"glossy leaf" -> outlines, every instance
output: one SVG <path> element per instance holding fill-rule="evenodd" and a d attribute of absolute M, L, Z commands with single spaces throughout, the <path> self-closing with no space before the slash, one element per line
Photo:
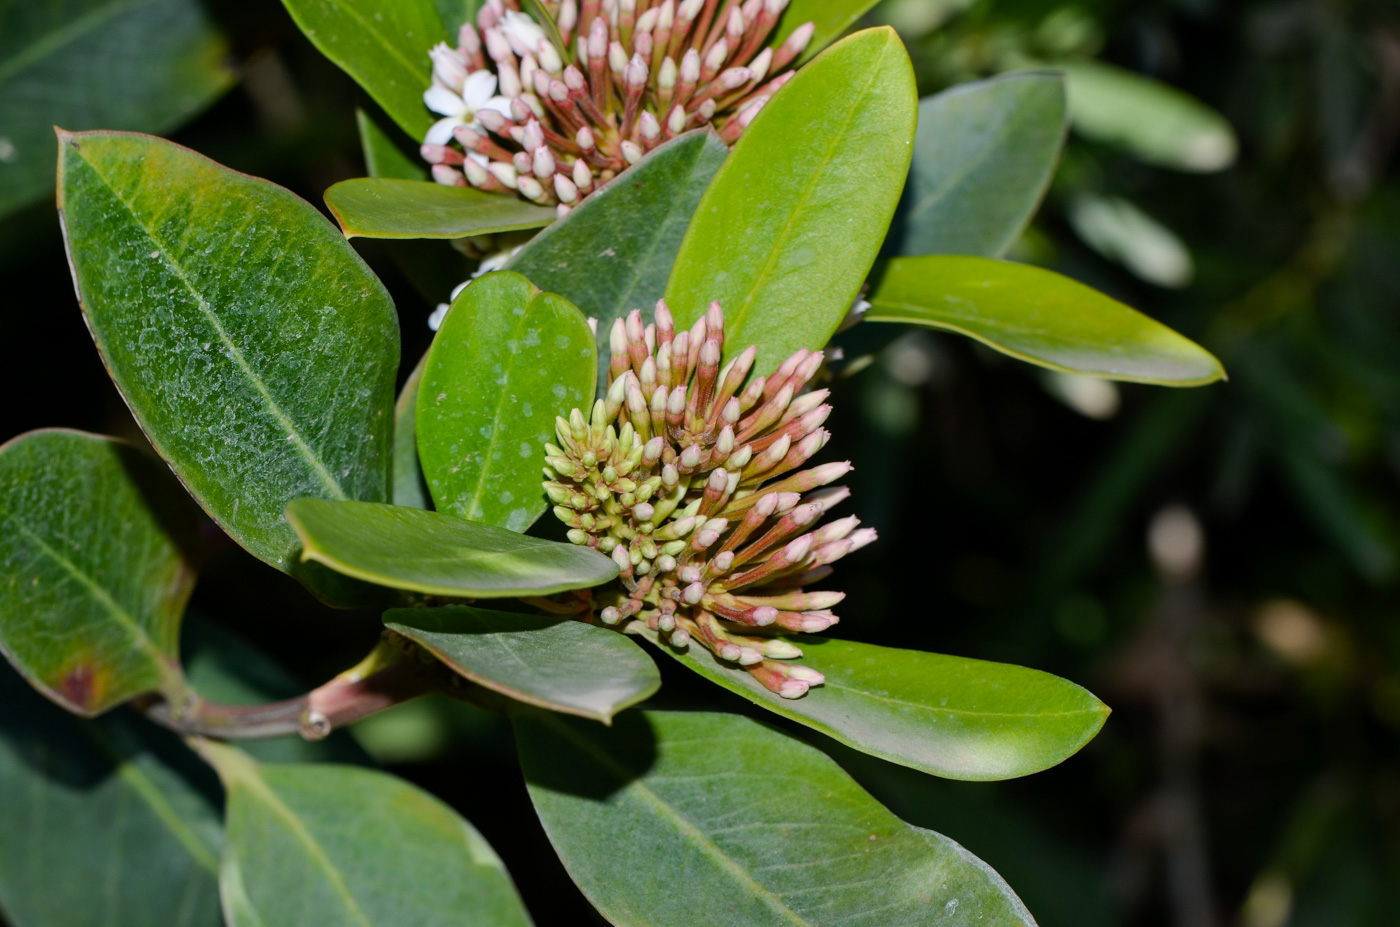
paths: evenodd
<path fill-rule="evenodd" d="M 60 201 L 76 287 L 94 339 L 113 378 L 151 443 L 220 526 L 255 556 L 314 585 L 328 580 L 297 565 L 297 539 L 282 515 L 289 500 L 300 497 L 381 500 L 388 498 L 393 392 L 399 347 L 397 316 L 386 290 L 343 238 L 313 207 L 278 186 L 234 172 L 181 147 L 153 138 L 115 132 L 61 136 Z"/>
<path fill-rule="evenodd" d="M 389 178 L 414 181 L 428 181 L 429 173 L 425 162 L 411 158 L 401 150 L 394 140 L 365 109 L 356 107 L 356 122 L 367 173 L 371 178 Z"/>
<path fill-rule="evenodd" d="M 585 316 L 597 319 L 600 383 L 607 365 L 607 340 L 612 322 L 634 308 L 649 313 L 663 293 L 687 228 L 703 193 L 728 153 L 727 147 L 708 131 L 694 131 L 665 143 L 611 184 L 584 200 L 580 206 L 533 238 L 507 266 L 543 289 L 559 294 L 574 303 Z"/>
<path fill-rule="evenodd" d="M 474 23 L 476 14 L 484 0 L 433 0 L 449 36 L 456 37 L 463 23 L 470 21 Z"/>
<path fill-rule="evenodd" d="M 318 50 L 352 77 L 415 142 L 420 142 L 435 117 L 423 102 L 422 93 L 430 86 L 432 70 L 428 52 L 437 42 L 450 39 L 434 0 L 282 0 L 292 18 Z"/>
<path fill-rule="evenodd" d="M 177 739 L 128 711 L 118 711 L 96 721 L 84 721 L 45 701 L 6 667 L 0 666 L 0 879 L 0 909 L 10 927 L 220 927 L 217 876 L 221 831 L 216 782 Z"/>
<path fill-rule="evenodd" d="M 796 349 L 823 347 L 842 321 L 863 284 L 897 205 L 908 167 L 916 114 L 914 76 L 907 54 L 893 29 L 866 30 L 839 43 L 796 74 L 752 122 L 707 190 L 682 244 L 665 294 L 679 324 L 691 325 L 714 299 L 725 307 L 727 345 L 736 351 L 754 343 L 759 349 L 756 370 L 768 373 Z"/>
<path fill-rule="evenodd" d="M 1066 106 L 1063 80 L 1058 75 L 1026 72 L 960 85 L 921 101 L 907 196 L 891 233 L 899 254 L 964 254 L 998 257 L 1018 240 L 1043 197 L 1053 175 L 1063 145 L 1066 128 Z"/>
<path fill-rule="evenodd" d="M 529 537 L 508 530 L 439 513 L 381 504 L 302 499 L 290 504 L 287 515 L 305 544 L 304 554 L 344 574 L 383 586 L 435 595 L 480 598 L 497 598 L 547 594 L 599 585 L 616 577 L 617 570 L 611 559 L 588 548 Z"/>
<path fill-rule="evenodd" d="M 517 531 L 526 530 L 547 508 L 540 477 L 547 442 L 555 441 L 555 419 L 575 408 L 590 409 L 594 392 L 597 362 L 593 335 L 582 315 L 565 298 L 540 291 L 518 274 L 499 271 L 476 280 L 455 299 L 427 355 L 417 406 L 418 450 L 427 484 L 437 510 Z"/>
<path fill-rule="evenodd" d="M 1234 131 L 1222 115 L 1193 97 L 1169 85 L 1098 61 L 1085 60 L 1055 64 L 1067 76 L 1070 110 L 1075 130 L 1087 137 L 1118 146 L 1149 163 L 1185 171 L 1211 172 L 1225 168 L 1234 162 L 1239 147 Z"/>
<path fill-rule="evenodd" d="M 877 267 L 866 320 L 921 325 L 965 335 L 1018 359 L 1059 371 L 1172 386 L 1197 386 L 1221 379 L 1225 374 L 1218 360 L 1199 346 L 1147 316 L 1069 278 L 1032 266 L 972 257 L 930 256 L 895 259 Z"/>
<path fill-rule="evenodd" d="M 230 927 L 304 927 L 308 925 L 348 925 L 352 927 L 393 927 L 410 924 L 427 927 L 512 927 L 531 924 L 503 864 L 481 835 L 452 809 L 425 792 L 391 775 L 358 767 L 331 765 L 260 765 L 232 747 L 205 742 L 198 749 L 215 766 L 227 792 L 227 833 L 219 886 Z"/>
<path fill-rule="evenodd" d="M 228 48 L 200 0 L 14 0 L 0 5 L 0 215 L 52 193 L 54 181 L 53 125 L 77 129 L 108 128 L 161 132 L 177 126 L 215 100 L 235 81 Z"/>
<path fill-rule="evenodd" d="M 874 800 L 827 755 L 745 717 L 711 713 L 632 712 L 610 729 L 539 712 L 517 718 L 517 739 L 529 791 L 548 836 L 574 881 L 611 923 L 654 927 L 705 922 L 737 927 L 778 925 L 936 925 L 990 927 L 1033 927 L 1033 919 L 1007 885 L 987 865 L 945 836 L 906 824 Z"/>
<path fill-rule="evenodd" d="M 96 715 L 132 697 L 163 687 L 180 688 L 177 650 L 180 619 L 193 588 L 200 552 L 196 510 L 162 464 L 123 442 L 73 431 L 49 430 L 29 433 L 0 447 L 0 649 L 31 683 L 63 707 L 83 715 Z"/>
<path fill-rule="evenodd" d="M 404 179 L 367 177 L 348 180 L 335 184 L 326 191 L 325 200 L 347 237 L 365 237 L 381 239 L 452 239 L 539 227 L 549 224 L 558 217 L 554 208 L 535 205 L 512 195 L 489 193 L 468 187 L 450 187 L 438 183 Z"/>
<path fill-rule="evenodd" d="M 414 369 L 402 388 L 395 405 L 395 425 L 392 468 L 392 501 L 394 505 L 423 509 L 430 508 L 429 495 L 418 456 L 416 417 L 418 395 L 426 359 L 426 354 Z"/>
<path fill-rule="evenodd" d="M 851 28 L 861 16 L 875 5 L 879 0 L 791 0 L 769 45 L 780 45 L 795 29 L 808 22 L 812 22 L 815 27 L 812 40 L 798 61 L 805 61 L 813 57 Z"/>
<path fill-rule="evenodd" d="M 998 780 L 1028 775 L 1052 767 L 1074 754 L 1098 733 L 1110 710 L 1084 688 L 1046 673 L 1018 666 L 878 646 L 831 638 L 801 637 L 802 664 L 825 674 L 826 682 L 798 700 L 781 699 L 734 665 L 720 662 L 704 648 L 692 647 L 681 653 L 668 646 L 657 645 L 685 665 L 752 702 L 819 731 L 858 750 L 938 776 L 968 780 Z"/>
<path fill-rule="evenodd" d="M 399 609 L 384 613 L 386 626 L 417 642 L 465 678 L 508 697 L 535 706 L 610 723 L 615 714 L 650 697 L 660 688 L 660 675 L 651 658 L 632 640 L 616 631 L 570 619 L 454 606 L 434 609 Z"/>

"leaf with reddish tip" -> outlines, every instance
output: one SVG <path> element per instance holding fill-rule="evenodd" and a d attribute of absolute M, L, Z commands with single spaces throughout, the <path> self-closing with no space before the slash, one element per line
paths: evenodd
<path fill-rule="evenodd" d="M 162 688 L 177 695 L 182 687 L 178 665 L 178 630 L 200 557 L 196 510 L 161 462 L 120 441 L 71 431 L 50 430 L 29 433 L 0 447 L 0 649 L 35 687 L 68 710 L 91 717 L 135 696 Z"/>

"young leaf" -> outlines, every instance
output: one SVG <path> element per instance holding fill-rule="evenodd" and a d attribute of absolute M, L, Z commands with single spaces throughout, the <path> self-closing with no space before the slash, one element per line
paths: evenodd
<path fill-rule="evenodd" d="M 1239 146 L 1231 125 L 1216 111 L 1174 87 L 1104 63 L 1089 60 L 1054 64 L 1065 73 L 1068 82 L 1070 110 L 1075 130 L 1092 139 L 1116 145 L 1149 163 L 1184 171 L 1209 172 L 1224 169 L 1234 162 Z"/>
<path fill-rule="evenodd" d="M 481 835 L 452 809 L 425 792 L 391 775 L 358 767 L 331 765 L 260 765 L 232 747 L 203 741 L 197 748 L 216 768 L 227 792 L 227 833 L 220 875 L 220 891 L 230 927 L 300 927 L 311 924 L 387 927 L 408 924 L 441 927 L 525 927 L 531 922 L 502 863 Z"/>
<path fill-rule="evenodd" d="M 347 237 L 364 237 L 380 239 L 452 239 L 546 226 L 557 218 L 556 209 L 528 203 L 515 196 L 484 192 L 471 187 L 451 187 L 433 182 L 391 178 L 365 177 L 338 182 L 325 192 L 325 201 Z"/>
<path fill-rule="evenodd" d="M 863 284 L 900 197 L 909 163 L 917 103 L 912 66 L 893 29 L 867 30 L 838 43 L 800 71 L 776 94 L 745 132 L 705 194 L 681 246 L 665 294 L 678 324 L 690 325 L 717 299 L 725 310 L 727 344 L 739 349 L 758 345 L 757 372 L 768 373 L 796 349 L 823 347 L 842 321 Z"/>
<path fill-rule="evenodd" d="M 808 60 L 845 33 L 862 15 L 875 5 L 878 0 L 792 0 L 784 14 L 769 44 L 776 47 L 781 44 L 798 28 L 811 21 L 815 28 L 811 41 L 800 58 L 799 62 Z"/>
<path fill-rule="evenodd" d="M 907 196 L 890 234 L 900 254 L 963 254 L 999 257 L 1019 238 L 1049 186 L 1063 145 L 1066 129 L 1066 104 L 1063 78 L 1055 74 L 1024 72 L 961 85 L 921 101 Z"/>
<path fill-rule="evenodd" d="M 1198 345 L 1154 320 L 1090 288 L 1055 273 L 1027 265 L 974 257 L 928 256 L 896 259 L 877 266 L 866 320 L 920 325 L 966 335 L 1015 358 L 1059 371 L 1171 386 L 1197 386 L 1220 380 L 1225 374 L 1218 360 Z"/>
<path fill-rule="evenodd" d="M 13 674 L 0 665 L 0 868 L 0 909 L 10 927 L 147 927 L 151 925 L 221 926 L 216 878 L 221 829 L 214 777 L 172 736 L 130 712 L 118 711 L 93 722 L 78 719 L 42 699 Z"/>
<path fill-rule="evenodd" d="M 228 170 L 182 147 L 146 136 L 104 132 L 60 135 L 60 206 L 78 296 L 103 359 L 141 427 L 192 494 L 229 535 L 259 558 L 334 596 L 324 576 L 298 566 L 296 537 L 282 515 L 289 500 L 300 497 L 382 500 L 388 497 L 393 391 L 399 348 L 398 321 L 388 293 L 340 234 L 313 207 L 278 186 Z"/>
<path fill-rule="evenodd" d="M 405 180 L 426 182 L 429 178 L 429 172 L 424 162 L 410 157 L 401 150 L 394 140 L 367 110 L 357 107 L 355 112 L 362 153 L 368 175 L 375 178 L 393 178 Z"/>
<path fill-rule="evenodd" d="M 57 2 L 12 2 L 0 4 L 0 171 L 0 216 L 52 192 L 55 166 L 51 148 L 53 124 L 106 127 L 154 132 L 170 130 L 208 105 L 232 85 L 236 77 L 227 45 L 199 0 L 61 0 Z"/>
<path fill-rule="evenodd" d="M 591 409 L 597 366 L 594 337 L 584 317 L 565 298 L 541 292 L 518 274 L 500 271 L 476 280 L 455 299 L 428 352 L 417 404 L 418 449 L 427 483 L 437 510 L 517 531 L 526 530 L 547 508 L 540 477 L 547 442 L 555 441 L 555 419 L 575 408 Z"/>
<path fill-rule="evenodd" d="M 652 696 L 660 686 L 660 675 L 651 658 L 626 636 L 615 631 L 569 619 L 456 606 L 433 609 L 402 609 L 385 612 L 385 625 L 420 644 L 465 678 L 516 700 L 539 707 L 611 723 L 615 714 Z"/>
<path fill-rule="evenodd" d="M 416 417 L 418 395 L 426 359 L 426 353 L 406 381 L 395 404 L 395 426 L 392 465 L 392 501 L 394 505 L 423 509 L 430 508 L 428 491 L 418 456 Z"/>
<path fill-rule="evenodd" d="M 636 307 L 648 312 L 663 293 L 683 237 L 703 193 L 729 151 L 711 131 L 693 131 L 664 144 L 614 182 L 584 200 L 580 207 L 533 238 L 507 266 L 539 287 L 560 294 L 575 304 L 587 317 L 596 318 L 601 382 L 607 363 L 606 345 L 612 322 Z"/>
<path fill-rule="evenodd" d="M 719 922 L 727 927 L 879 924 L 884 927 L 936 924 L 952 927 L 1034 927 L 1029 912 L 991 868 L 945 836 L 905 824 L 868 795 L 836 763 L 817 750 L 742 716 L 712 713 L 631 712 L 609 729 L 539 712 L 516 718 L 517 741 L 529 791 L 549 838 L 575 882 L 611 923 L 646 927 Z"/>
<path fill-rule="evenodd" d="M 1059 764 L 1082 748 L 1101 728 L 1110 710 L 1084 688 L 1046 673 L 1018 666 L 877 646 L 831 638 L 803 637 L 798 641 L 805 655 L 800 663 L 824 674 L 827 681 L 798 700 L 781 699 L 736 666 L 719 662 L 707 649 L 693 646 L 682 652 L 661 643 L 659 647 L 691 669 L 759 705 L 819 731 L 855 749 L 944 778 L 971 780 L 997 780 L 1029 775 Z M 645 633 L 655 644 L 656 634 Z"/>
<path fill-rule="evenodd" d="M 288 517 L 305 545 L 304 555 L 349 576 L 383 586 L 435 595 L 477 598 L 498 598 L 548 594 L 599 585 L 617 577 L 617 568 L 610 558 L 586 547 L 528 537 L 512 531 L 444 514 L 382 504 L 301 499 L 288 506 Z"/>
<path fill-rule="evenodd" d="M 416 143 L 421 140 L 434 118 L 423 102 L 423 92 L 430 86 L 432 69 L 428 51 L 438 42 L 450 38 L 433 0 L 282 0 L 295 23 L 318 50 L 352 77 Z"/>
<path fill-rule="evenodd" d="M 92 717 L 134 696 L 166 686 L 179 687 L 178 636 L 181 615 L 192 591 L 200 554 L 196 510 L 161 463 L 121 441 L 70 431 L 50 430 L 29 433 L 0 447 L 0 650 L 35 687 L 70 711 Z"/>

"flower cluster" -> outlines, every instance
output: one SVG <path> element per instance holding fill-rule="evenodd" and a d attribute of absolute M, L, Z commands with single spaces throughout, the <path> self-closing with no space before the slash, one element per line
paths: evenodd
<path fill-rule="evenodd" d="M 637 619 L 681 648 L 696 640 L 721 659 L 741 665 L 779 696 L 796 699 L 824 680 L 818 671 L 784 662 L 802 654 L 783 634 L 823 631 L 839 620 L 830 610 L 845 594 L 804 589 L 831 574 L 831 563 L 876 539 L 853 516 L 813 528 L 826 512 L 850 495 L 846 488 L 825 488 L 852 469 L 847 461 L 800 469 L 827 443 L 828 390 L 803 392 L 823 361 L 822 352 L 797 351 L 770 376 L 749 378 L 757 351 L 752 346 L 720 369 L 724 337 L 722 308 L 716 302 L 691 330 L 677 333 L 665 301 L 657 303 L 654 324 L 644 326 L 636 310 L 612 327 L 609 389 L 587 419 L 580 409 L 557 421 L 558 446 L 547 445 L 545 489 L 573 541 L 611 555 L 621 572 L 621 588 L 597 616 L 606 625 Z"/>
<path fill-rule="evenodd" d="M 713 124 L 725 142 L 732 145 L 766 102 L 793 72 L 783 73 L 805 49 L 815 29 L 810 22 L 798 28 L 777 49 L 764 46 L 789 0 L 540 0 L 552 22 L 541 25 L 519 9 L 516 0 L 486 0 L 475 23 L 462 26 L 455 50 L 442 42 L 432 50 L 433 84 L 424 94 L 425 105 L 442 116 L 427 132 L 421 152 L 439 183 L 518 193 L 533 201 L 566 210 L 665 141 L 690 129 Z"/>

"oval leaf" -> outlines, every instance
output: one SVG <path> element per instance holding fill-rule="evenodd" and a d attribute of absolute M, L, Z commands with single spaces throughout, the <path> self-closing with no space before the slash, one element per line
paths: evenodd
<path fill-rule="evenodd" d="M 303 927 L 310 924 L 333 924 L 351 927 L 392 927 L 406 924 L 463 927 L 523 927 L 531 922 L 502 863 L 481 835 L 452 809 L 425 792 L 388 774 L 347 765 L 260 765 L 234 748 L 204 741 L 197 749 L 214 765 L 227 791 L 227 832 L 219 885 L 230 927 Z"/>
<path fill-rule="evenodd" d="M 998 257 L 1017 241 L 1042 199 L 1052 177 L 1062 149 L 1067 125 L 1064 83 L 1060 75 L 1026 72 L 961 85 L 921 101 L 907 196 L 891 233 L 899 254 L 962 254 Z"/>
<path fill-rule="evenodd" d="M 520 532 L 528 528 L 547 508 L 540 477 L 547 442 L 554 440 L 555 417 L 576 408 L 589 409 L 594 394 L 597 363 L 594 336 L 583 316 L 564 298 L 540 291 L 518 274 L 499 271 L 474 281 L 453 302 L 427 354 L 417 405 L 418 449 L 429 491 L 438 510 Z"/>
<path fill-rule="evenodd" d="M 861 16 L 876 4 L 879 0 L 791 0 L 769 45 L 778 46 L 797 28 L 808 22 L 812 22 L 814 26 L 813 37 L 799 61 L 810 59 L 831 43 L 842 36 Z"/>
<path fill-rule="evenodd" d="M 1184 171 L 1209 172 L 1224 169 L 1234 162 L 1239 146 L 1231 125 L 1218 112 L 1170 85 L 1100 62 L 1087 60 L 1055 64 L 1068 79 L 1070 111 L 1075 129 L 1088 138 L 1120 146 L 1145 162 Z"/>
<path fill-rule="evenodd" d="M 422 94 L 430 86 L 432 70 L 428 52 L 437 42 L 449 40 L 446 28 L 433 0 L 282 0 L 292 18 L 319 51 L 350 75 L 416 143 L 422 139 L 434 118 L 423 102 Z"/>
<path fill-rule="evenodd" d="M 76 288 L 95 341 L 114 380 L 151 443 L 220 526 L 257 557 L 314 585 L 324 578 L 297 568 L 297 539 L 282 515 L 289 500 L 300 497 L 379 500 L 388 498 L 393 392 L 399 349 L 398 321 L 388 293 L 338 232 L 313 207 L 278 186 L 231 171 L 179 146 L 153 138 L 119 133 L 89 133 L 60 136 L 60 203 Z"/>
<path fill-rule="evenodd" d="M 1027 265 L 972 257 L 928 256 L 897 259 L 878 265 L 866 320 L 920 325 L 965 335 L 1018 359 L 1063 372 L 1171 386 L 1198 386 L 1224 378 L 1224 371 L 1217 359 L 1198 345 L 1139 312 L 1067 277 Z"/>
<path fill-rule="evenodd" d="M 907 172 L 917 109 L 913 70 L 894 30 L 884 28 L 863 31 L 826 51 L 789 81 L 749 126 L 708 189 L 684 239 L 665 293 L 678 324 L 691 325 L 715 299 L 725 307 L 726 341 L 733 352 L 758 345 L 757 373 L 768 373 L 797 348 L 822 348 L 846 315 L 865 280 L 897 205 Z"/>
<path fill-rule="evenodd" d="M 589 548 L 529 537 L 508 530 L 439 513 L 382 504 L 301 499 L 288 506 L 288 517 L 305 544 L 304 557 L 316 560 L 343 574 L 383 586 L 436 595 L 477 598 L 497 598 L 548 594 L 599 585 L 618 576 L 613 560 Z"/>
<path fill-rule="evenodd" d="M 562 295 L 597 322 L 601 383 L 607 364 L 606 344 L 612 322 L 636 307 L 648 312 L 662 295 L 687 228 L 705 190 L 729 151 L 713 132 L 695 130 L 662 145 L 634 167 L 587 199 L 567 216 L 532 239 L 507 266 L 541 288 Z"/>
<path fill-rule="evenodd" d="M 571 876 L 596 907 L 614 924 L 654 926 L 722 922 L 726 927 L 877 924 L 886 927 L 935 923 L 952 927 L 1033 927 L 1033 919 L 1003 880 L 984 863 L 945 836 L 908 825 L 877 803 L 826 755 L 745 717 L 712 713 L 635 712 L 622 716 L 611 730 L 537 712 L 516 720 L 517 741 L 529 790 L 546 832 Z M 696 911 L 714 912 L 698 921 Z"/>
<path fill-rule="evenodd" d="M 535 706 L 610 723 L 615 714 L 650 697 L 660 688 L 660 675 L 653 661 L 632 641 L 616 631 L 568 619 L 455 606 L 435 609 L 402 609 L 386 612 L 383 619 L 388 627 L 420 644 L 465 678 L 508 697 Z"/>
<path fill-rule="evenodd" d="M 450 187 L 438 183 L 386 177 L 366 177 L 343 181 L 332 186 L 325 193 L 326 203 L 340 224 L 346 237 L 364 237 L 380 239 L 452 239 L 546 226 L 557 218 L 557 210 L 527 202 L 513 195 L 494 194 L 466 187 Z"/>
<path fill-rule="evenodd" d="M 94 716 L 132 697 L 163 687 L 179 688 L 178 633 L 183 610 L 192 591 L 200 553 L 196 511 L 162 464 L 123 442 L 77 432 L 52 430 L 30 433 L 0 447 L 0 649 L 32 684 L 54 701 L 79 714 Z"/>
<path fill-rule="evenodd" d="M 55 164 L 51 145 L 54 124 L 160 132 L 175 127 L 219 97 L 235 80 L 229 49 L 199 0 L 60 0 L 56 2 L 11 2 L 0 4 L 0 132 L 0 215 L 53 192 Z"/>
<path fill-rule="evenodd" d="M 947 779 L 998 780 L 1028 775 L 1052 767 L 1073 755 L 1097 734 L 1110 710 L 1087 690 L 1050 674 L 1017 666 L 878 646 L 830 638 L 798 637 L 804 653 L 801 663 L 825 674 L 827 683 L 794 700 L 782 699 L 733 665 L 719 662 L 708 650 L 694 646 L 683 652 L 657 642 L 656 634 L 644 631 L 646 637 L 685 665 L 754 703 L 817 730 L 855 749 Z"/>

